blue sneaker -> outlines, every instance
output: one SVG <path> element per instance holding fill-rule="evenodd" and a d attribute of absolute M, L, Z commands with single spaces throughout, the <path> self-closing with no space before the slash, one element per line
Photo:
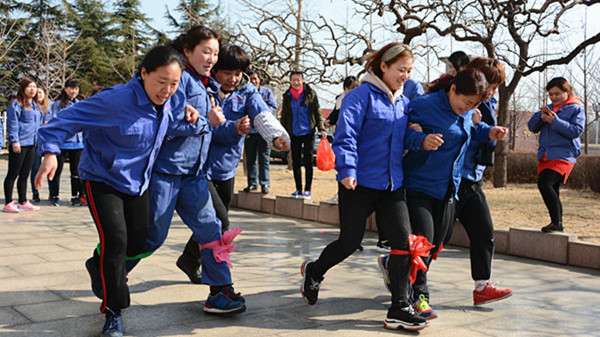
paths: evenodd
<path fill-rule="evenodd" d="M 379 268 L 383 278 L 384 284 L 390 293 L 391 293 L 391 283 L 389 277 L 388 267 L 388 263 L 389 255 L 380 255 L 378 258 L 378 262 Z"/>
<path fill-rule="evenodd" d="M 100 299 L 104 299 L 104 295 L 103 291 L 102 280 L 99 268 L 96 264 L 93 257 L 90 257 L 85 263 L 86 268 L 89 274 L 91 281 L 91 286 L 92 290 L 96 297 Z"/>
<path fill-rule="evenodd" d="M 232 286 L 227 286 L 225 290 L 224 291 L 227 295 L 227 296 L 236 301 L 238 301 L 244 303 L 245 303 L 245 299 L 241 294 L 240 292 L 237 292 L 237 294 Z"/>
<path fill-rule="evenodd" d="M 297 190 L 291 194 L 292 197 L 297 198 L 302 198 L 303 196 L 302 192 L 298 190 Z"/>
<path fill-rule="evenodd" d="M 213 296 L 209 296 L 205 303 L 204 307 L 204 311 L 208 313 L 219 314 L 235 314 L 244 312 L 247 309 L 244 303 L 238 300 L 235 300 L 229 296 L 231 288 L 227 288 Z"/>
<path fill-rule="evenodd" d="M 306 199 L 308 199 L 306 200 L 311 199 L 311 191 L 306 191 L 302 194 L 302 198 Z"/>
<path fill-rule="evenodd" d="M 102 332 L 102 337 L 123 337 L 122 324 L 122 318 L 121 313 L 115 313 L 110 309 L 106 307 L 105 314 L 106 320 Z"/>

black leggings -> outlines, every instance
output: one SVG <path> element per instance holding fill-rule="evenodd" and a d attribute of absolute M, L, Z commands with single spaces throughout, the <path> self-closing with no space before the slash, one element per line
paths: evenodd
<path fill-rule="evenodd" d="M 557 224 L 562 224 L 562 215 L 563 213 L 562 204 L 560 200 L 559 186 L 564 177 L 565 176 L 551 169 L 545 169 L 539 174 L 538 181 L 538 188 L 549 212 L 552 223 Z"/>
<path fill-rule="evenodd" d="M 338 182 L 339 197 L 340 233 L 338 239 L 327 246 L 313 265 L 313 269 L 316 278 L 320 278 L 331 268 L 344 260 L 354 252 L 360 245 L 364 235 L 367 218 L 375 211 L 379 214 L 382 221 L 381 225 L 386 228 L 390 245 L 393 250 L 409 251 L 408 237 L 410 230 L 410 226 L 404 190 L 400 189 L 395 191 L 387 190 L 377 190 L 358 185 L 355 190 L 348 190 L 342 184 Z M 392 304 L 408 305 L 408 290 L 410 266 L 410 260 L 408 255 L 391 254 L 388 262 L 392 294 Z"/>
<path fill-rule="evenodd" d="M 27 201 L 27 195 L 26 197 L 28 178 L 32 167 L 35 154 L 35 146 L 21 146 L 21 153 L 13 153 L 12 144 L 8 144 L 9 153 L 8 162 L 8 171 L 4 183 L 5 204 L 12 202 L 12 194 L 15 180 L 17 180 L 18 202 L 22 204 Z"/>
<path fill-rule="evenodd" d="M 421 258 L 429 269 L 433 255 L 439 251 L 455 218 L 455 202 L 453 190 L 449 188 L 449 191 L 444 199 L 440 200 L 421 192 L 407 190 L 407 202 L 413 234 L 425 236 L 429 242 L 435 246 L 430 252 L 432 256 Z M 427 283 L 427 272 L 419 270 L 415 281 L 413 285 L 413 290 L 414 298 L 418 298 L 422 294 L 429 299 L 429 293 Z"/>
<path fill-rule="evenodd" d="M 228 230 L 230 226 L 228 215 L 229 210 L 234 191 L 235 177 L 224 181 L 212 180 L 208 181 L 209 190 L 217 218 L 221 221 L 221 231 L 224 232 Z M 193 240 L 193 234 L 188 241 L 185 248 L 184 247 L 183 255 L 190 259 L 198 262 L 198 267 L 200 264 L 200 252 L 198 243 Z"/>
<path fill-rule="evenodd" d="M 141 196 L 133 196 L 122 193 L 103 183 L 90 181 L 85 181 L 89 208 L 97 228 L 100 241 L 100 252 L 94 249 L 94 260 L 101 272 L 104 291 L 104 297 L 100 311 L 105 312 L 106 307 L 118 312 L 130 305 L 130 298 L 129 289 L 126 282 L 126 265 L 125 260 L 126 256 L 136 256 L 144 251 L 149 221 L 149 193 L 147 189 Z"/>
<path fill-rule="evenodd" d="M 301 166 L 304 166 L 305 170 L 305 187 L 304 191 L 311 191 L 313 172 L 312 162 L 314 142 L 314 136 L 312 133 L 304 136 L 291 136 L 291 148 L 293 172 L 296 188 L 296 190 L 302 192 Z"/>
<path fill-rule="evenodd" d="M 494 248 L 494 231 L 492 219 L 485 195 L 482 189 L 482 181 L 476 182 L 463 178 L 461 182 L 458 194 L 459 198 L 456 208 L 456 215 L 465 229 L 470 241 L 470 251 L 471 273 L 473 280 L 489 280 L 491 276 L 491 271 Z"/>
<path fill-rule="evenodd" d="M 69 150 L 61 149 L 61 153 L 57 157 L 58 163 L 54 178 L 49 184 L 50 194 L 51 197 L 55 197 L 59 196 L 60 186 L 60 179 L 66 157 L 69 157 L 69 162 L 71 185 L 71 196 L 74 197 L 82 195 L 85 195 L 84 189 L 81 183 L 78 170 L 79 163 L 82 151 L 82 149 Z"/>

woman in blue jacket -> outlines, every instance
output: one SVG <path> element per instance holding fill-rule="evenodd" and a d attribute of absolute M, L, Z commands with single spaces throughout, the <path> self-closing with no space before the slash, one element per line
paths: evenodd
<path fill-rule="evenodd" d="M 405 140 L 405 147 L 409 150 L 404 159 L 405 178 L 404 182 L 407 192 L 407 202 L 413 234 L 424 235 L 435 247 L 431 253 L 435 255 L 441 250 L 443 242 L 450 227 L 455 219 L 454 207 L 460 182 L 465 154 L 471 138 L 475 137 L 481 141 L 505 139 L 507 128 L 482 125 L 475 129 L 475 134 L 471 135 L 473 111 L 482 102 L 489 88 L 484 75 L 478 70 L 468 69 L 460 72 L 456 76 L 448 75 L 442 76 L 438 81 L 433 83 L 429 94 L 415 99 L 409 105 L 409 122 L 420 124 L 423 132 L 408 128 Z M 429 306 L 429 292 L 427 286 L 427 271 L 419 270 L 413 286 L 413 308 L 423 317 L 430 319 L 437 317 L 437 313 Z M 431 256 L 423 259 L 429 269 L 431 262 Z"/>
<path fill-rule="evenodd" d="M 6 123 L 9 155 L 8 162 L 8 171 L 4 183 L 5 205 L 3 209 L 4 212 L 16 213 L 20 211 L 38 211 L 39 207 L 32 205 L 26 196 L 27 188 L 27 181 L 32 167 L 35 154 L 35 145 L 37 141 L 37 132 L 42 124 L 42 118 L 43 114 L 36 100 L 37 90 L 37 86 L 33 79 L 25 76 L 19 83 L 19 89 L 16 98 L 9 103 L 7 109 L 7 118 Z M 18 203 L 12 199 L 12 194 L 15 181 L 17 179 Z"/>
<path fill-rule="evenodd" d="M 79 132 L 72 137 L 64 141 L 61 145 L 61 153 L 57 156 L 58 166 L 54 178 L 49 184 L 51 203 L 54 206 L 60 206 L 60 200 L 59 195 L 60 189 L 60 178 L 65 161 L 68 156 L 69 160 L 71 189 L 71 204 L 75 206 L 83 206 L 87 205 L 84 189 L 79 176 L 78 168 L 80 159 L 84 144 L 83 141 L 83 133 Z M 77 97 L 79 93 L 80 85 L 78 81 L 71 79 L 66 82 L 56 101 L 52 106 L 52 110 L 46 121 L 49 121 L 59 115 L 61 111 L 78 102 Z"/>
<path fill-rule="evenodd" d="M 340 225 L 340 234 L 338 239 L 328 245 L 314 262 L 307 260 L 301 266 L 302 277 L 301 294 L 306 302 L 311 305 L 316 304 L 320 285 L 326 272 L 352 254 L 361 244 L 368 216 L 375 211 L 382 214 L 392 251 L 389 262 L 392 298 L 392 304 L 385 319 L 384 328 L 416 330 L 424 328 L 428 323 L 411 308 L 408 296 L 409 275 L 411 262 L 408 255 L 410 227 L 403 186 L 403 176 L 402 158 L 405 132 L 407 125 L 406 100 L 401 91 L 402 86 L 411 73 L 414 55 L 408 46 L 392 42 L 368 57 L 367 72 L 360 86 L 347 94 L 342 103 L 333 148 L 335 154 L 338 185 Z"/>
<path fill-rule="evenodd" d="M 542 232 L 564 231 L 562 215 L 563 211 L 560 199 L 559 188 L 560 183 L 565 183 L 580 153 L 580 138 L 585 126 L 586 116 L 578 98 L 572 96 L 572 86 L 562 77 L 552 78 L 546 87 L 551 103 L 534 114 L 528 122 L 528 129 L 535 133 L 539 132 L 538 165 L 538 187 L 549 213 L 551 220 L 550 224 L 542 228 Z"/>
<path fill-rule="evenodd" d="M 57 165 L 57 156 L 60 152 L 60 145 L 78 132 L 86 131 L 85 144 L 81 158 L 79 170 L 86 187 L 89 208 L 98 230 L 100 241 L 98 249 L 94 251 L 94 259 L 101 275 L 103 294 L 101 309 L 106 315 L 106 321 L 102 332 L 102 336 L 122 336 L 121 310 L 130 305 L 129 289 L 126 282 L 125 257 L 138 255 L 144 248 L 149 218 L 149 195 L 148 190 L 151 172 L 171 119 L 172 111 L 179 112 L 185 105 L 184 97 L 171 97 L 176 91 L 181 75 L 182 64 L 178 53 L 169 47 L 160 46 L 151 50 L 144 58 L 137 73 L 129 83 L 108 88 L 90 98 L 64 110 L 39 131 L 40 143 L 38 152 L 43 155 L 43 160 L 35 182 L 39 189 L 45 177 L 53 178 Z"/>
<path fill-rule="evenodd" d="M 42 87 L 38 85 L 37 94 L 36 100 L 40 106 L 43 115 L 42 119 L 44 124 L 46 123 L 46 119 L 51 113 L 51 108 L 52 102 L 48 98 L 46 90 Z M 33 195 L 31 200 L 34 202 L 40 202 L 39 193 L 37 189 L 35 188 L 34 179 L 37 174 L 39 167 L 41 163 L 41 157 L 36 150 L 32 168 L 30 179 L 32 190 Z"/>
<path fill-rule="evenodd" d="M 473 301 L 475 305 L 479 305 L 503 299 L 512 295 L 512 289 L 501 289 L 490 283 L 494 245 L 494 231 L 492 219 L 485 195 L 482 188 L 483 184 L 482 177 L 486 166 L 492 163 L 483 161 L 492 156 L 496 141 L 492 140 L 481 142 L 476 137 L 472 137 L 467 149 L 462 170 L 462 177 L 458 193 L 458 201 L 456 207 L 456 215 L 465 229 L 470 241 L 471 274 L 475 284 L 473 292 Z M 503 83 L 506 78 L 504 68 L 499 61 L 491 58 L 479 57 L 472 60 L 469 64 L 469 68 L 480 70 L 485 76 L 488 83 L 488 89 L 483 101 L 478 107 L 473 116 L 474 128 L 496 125 L 496 111 L 497 103 L 494 96 L 499 85 Z M 447 239 L 451 235 L 452 227 L 450 227 Z"/>

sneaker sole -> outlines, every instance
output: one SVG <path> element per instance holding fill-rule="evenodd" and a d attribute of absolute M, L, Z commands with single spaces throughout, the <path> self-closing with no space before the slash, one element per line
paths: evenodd
<path fill-rule="evenodd" d="M 4 210 L 3 208 L 3 212 L 8 213 L 19 213 L 19 211 L 17 210 L 13 211 L 9 210 Z"/>
<path fill-rule="evenodd" d="M 429 322 L 419 323 L 412 323 L 401 321 L 402 320 L 388 319 L 386 318 L 384 322 L 384 328 L 394 330 L 398 330 L 399 328 L 403 328 L 404 330 L 413 331 L 417 331 L 423 329 L 429 325 Z"/>
<path fill-rule="evenodd" d="M 219 309 L 217 308 L 204 306 L 204 310 L 206 313 L 215 314 L 237 314 L 246 311 L 246 307 L 245 305 L 243 306 L 238 308 L 226 309 Z"/>
<path fill-rule="evenodd" d="M 474 303 L 474 306 L 480 306 L 486 304 L 495 302 L 503 300 L 508 298 L 512 296 L 513 293 L 511 291 L 511 293 L 502 297 L 481 302 Z"/>
<path fill-rule="evenodd" d="M 302 263 L 301 267 L 302 283 L 300 287 L 302 297 L 305 302 L 310 305 L 314 305 L 317 303 L 310 303 L 304 294 L 304 285 L 306 281 L 306 276 L 305 269 L 310 261 L 308 260 L 307 260 Z"/>
<path fill-rule="evenodd" d="M 381 255 L 378 259 L 378 263 L 380 271 L 381 272 L 385 288 L 391 293 L 391 291 L 388 284 L 388 274 L 385 269 L 385 267 L 382 262 L 382 258 Z"/>
<path fill-rule="evenodd" d="M 391 250 L 391 248 L 389 249 L 383 248 L 376 246 L 375 251 L 382 254 L 390 254 Z"/>

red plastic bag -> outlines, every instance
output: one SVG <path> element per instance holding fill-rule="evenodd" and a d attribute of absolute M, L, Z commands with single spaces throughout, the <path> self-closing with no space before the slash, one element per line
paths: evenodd
<path fill-rule="evenodd" d="M 322 137 L 320 141 L 317 150 L 317 159 L 316 157 L 317 164 L 317 168 L 322 171 L 326 171 L 334 169 L 335 163 L 335 156 L 332 149 L 330 144 L 326 137 Z"/>

